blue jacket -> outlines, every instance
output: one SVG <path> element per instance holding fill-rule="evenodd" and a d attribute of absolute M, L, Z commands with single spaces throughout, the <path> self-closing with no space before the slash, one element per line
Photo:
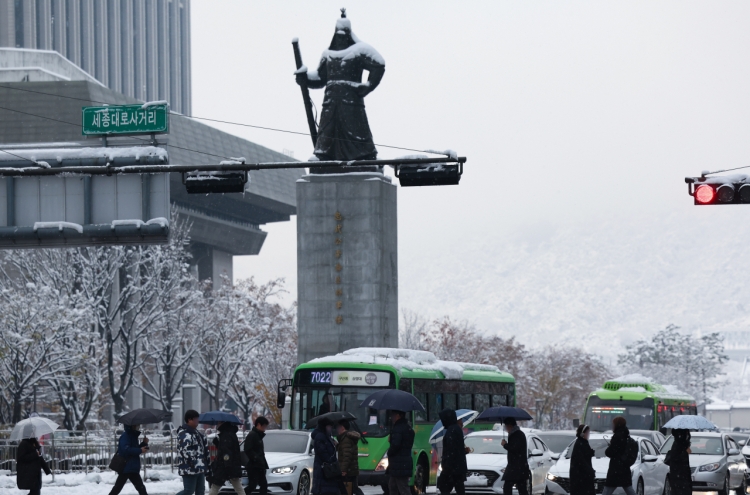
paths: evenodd
<path fill-rule="evenodd" d="M 340 494 L 339 479 L 327 480 L 323 473 L 323 463 L 330 463 L 336 460 L 336 449 L 330 435 L 326 432 L 325 428 L 317 427 L 311 434 L 314 447 L 314 461 L 312 495 L 331 494 Z"/>
<path fill-rule="evenodd" d="M 126 458 L 127 462 L 123 471 L 124 474 L 131 473 L 139 473 L 141 465 L 140 462 L 141 448 L 147 444 L 138 442 L 140 432 L 134 430 L 129 426 L 125 426 L 125 430 L 119 439 L 118 448 L 118 454 Z"/>

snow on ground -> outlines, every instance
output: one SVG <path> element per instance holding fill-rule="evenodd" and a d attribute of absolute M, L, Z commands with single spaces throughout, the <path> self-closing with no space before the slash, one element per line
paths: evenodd
<path fill-rule="evenodd" d="M 99 473 L 71 473 L 55 475 L 55 482 L 52 481 L 52 476 L 43 476 L 42 495 L 107 495 L 111 490 L 116 478 L 116 473 L 108 471 Z M 172 495 L 183 489 L 182 482 L 176 471 L 167 470 L 147 470 L 148 479 L 159 479 L 159 481 L 146 481 L 146 487 L 149 495 Z M 16 476 L 0 476 L 0 495 L 26 495 L 29 491 L 16 489 Z M 132 484 L 128 482 L 121 493 L 125 495 L 132 495 L 137 493 Z"/>

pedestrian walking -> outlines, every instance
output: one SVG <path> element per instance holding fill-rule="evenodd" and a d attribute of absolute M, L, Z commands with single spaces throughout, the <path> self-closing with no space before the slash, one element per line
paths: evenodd
<path fill-rule="evenodd" d="M 338 459 L 342 474 L 342 481 L 346 495 L 353 495 L 354 488 L 358 486 L 359 465 L 358 462 L 358 444 L 361 436 L 358 432 L 349 430 L 351 426 L 348 420 L 340 420 L 337 426 L 337 437 L 338 443 L 337 447 Z"/>
<path fill-rule="evenodd" d="M 596 453 L 589 445 L 590 429 L 588 425 L 582 424 L 578 426 L 576 433 L 576 438 L 571 457 L 570 466 L 570 495 L 596 495 L 595 480 L 595 470 L 592 465 L 592 458 Z"/>
<path fill-rule="evenodd" d="M 609 445 L 604 454 L 610 458 L 609 466 L 605 483 L 602 495 L 612 495 L 617 487 L 622 487 L 627 495 L 636 495 L 632 485 L 632 474 L 630 468 L 636 461 L 638 454 L 638 447 L 637 442 L 630 437 L 629 430 L 626 425 L 626 421 L 624 417 L 618 416 L 613 419 L 612 423 L 613 435 Z"/>
<path fill-rule="evenodd" d="M 451 409 L 444 409 L 439 414 L 440 419 L 445 430 L 445 434 L 443 438 L 442 465 L 443 469 L 437 482 L 437 487 L 441 495 L 448 495 L 455 489 L 457 495 L 464 495 L 465 491 L 465 484 L 467 472 L 467 464 L 466 459 L 467 449 L 464 442 L 463 427 L 462 421 L 458 420 L 455 410 Z"/>
<path fill-rule="evenodd" d="M 269 467 L 265 455 L 263 438 L 266 436 L 265 432 L 269 422 L 263 415 L 255 419 L 253 428 L 245 440 L 244 451 L 248 460 L 247 466 L 248 484 L 246 493 L 250 495 L 258 486 L 260 495 L 266 495 L 268 492 L 268 488 L 266 476 L 266 471 Z"/>
<path fill-rule="evenodd" d="M 412 449 L 414 441 L 415 433 L 407 421 L 405 411 L 391 411 L 392 426 L 389 438 L 389 447 L 387 452 L 389 463 L 388 467 L 386 471 L 389 477 L 388 486 L 390 495 L 410 495 L 409 480 L 413 473 Z"/>
<path fill-rule="evenodd" d="M 28 495 L 39 495 L 42 485 L 42 470 L 49 474 L 49 469 L 41 453 L 41 446 L 36 437 L 32 437 L 33 433 L 33 426 L 29 424 L 24 427 L 24 436 L 29 436 L 21 441 L 18 446 L 16 459 L 17 465 L 17 488 L 24 490 L 30 490 Z"/>
<path fill-rule="evenodd" d="M 199 413 L 192 409 L 185 412 L 184 419 L 185 423 L 177 429 L 179 466 L 178 471 L 183 480 L 183 490 L 176 495 L 205 495 L 206 475 L 209 463 L 209 452 L 206 437 L 197 429 L 199 422 Z"/>
<path fill-rule="evenodd" d="M 672 495 L 691 495 L 692 491 L 692 485 L 691 472 L 689 463 L 690 445 L 690 434 L 688 430 L 684 429 L 672 429 L 672 435 L 674 440 L 671 448 L 665 457 L 664 463 L 669 466 L 669 481 Z"/>
<path fill-rule="evenodd" d="M 212 441 L 217 448 L 216 458 L 212 466 L 212 477 L 209 495 L 218 495 L 219 491 L 225 482 L 229 481 L 233 487 L 237 495 L 245 495 L 241 482 L 242 470 L 241 452 L 237 435 L 238 429 L 237 425 L 227 422 L 220 422 L 218 425 L 218 436 Z"/>
<path fill-rule="evenodd" d="M 504 427 L 508 435 L 507 442 L 504 438 L 500 443 L 507 450 L 507 466 L 503 478 L 504 482 L 503 491 L 503 495 L 512 495 L 512 489 L 515 484 L 519 495 L 530 495 L 527 484 L 530 479 L 531 474 L 528 463 L 527 440 L 525 435 L 518 426 L 515 418 L 505 418 L 503 421 Z"/>
<path fill-rule="evenodd" d="M 326 477 L 324 470 L 324 465 L 332 465 L 336 463 L 336 448 L 333 442 L 332 437 L 333 424 L 328 418 L 322 418 L 311 434 L 314 451 L 313 482 L 312 495 L 333 494 L 340 495 L 340 472 L 338 477 Z"/>
<path fill-rule="evenodd" d="M 141 463 L 139 457 L 149 451 L 148 438 L 144 436 L 143 441 L 139 442 L 140 432 L 140 425 L 126 425 L 122 434 L 119 439 L 117 453 L 126 459 L 126 463 L 122 472 L 118 474 L 114 486 L 108 495 L 118 495 L 122 490 L 126 482 L 129 481 L 133 484 L 139 495 L 147 495 L 146 489 L 140 474 Z"/>

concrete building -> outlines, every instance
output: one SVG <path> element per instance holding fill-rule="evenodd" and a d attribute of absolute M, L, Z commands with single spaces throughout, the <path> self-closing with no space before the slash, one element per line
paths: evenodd
<path fill-rule="evenodd" d="M 705 417 L 720 428 L 732 429 L 736 427 L 745 429 L 750 428 L 750 401 L 733 401 L 728 403 L 724 402 L 709 404 L 705 405 Z"/>
<path fill-rule="evenodd" d="M 0 47 L 46 50 L 56 51 L 106 86 L 129 97 L 144 101 L 167 100 L 174 111 L 189 115 L 191 111 L 190 0 L 0 0 Z"/>

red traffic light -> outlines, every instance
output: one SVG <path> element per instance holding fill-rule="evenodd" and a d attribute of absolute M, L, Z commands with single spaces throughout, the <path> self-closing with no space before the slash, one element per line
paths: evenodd
<path fill-rule="evenodd" d="M 715 196 L 715 192 L 712 186 L 706 184 L 698 185 L 695 190 L 694 197 L 697 203 L 702 204 L 708 204 L 714 201 Z"/>

